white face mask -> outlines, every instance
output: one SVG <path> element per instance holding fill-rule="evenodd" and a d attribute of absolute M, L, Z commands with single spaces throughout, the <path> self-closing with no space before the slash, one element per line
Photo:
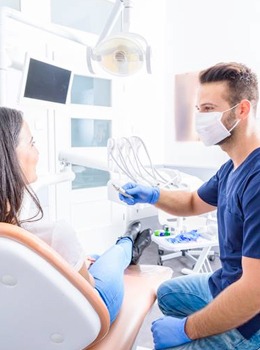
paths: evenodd
<path fill-rule="evenodd" d="M 197 112 L 195 115 L 195 124 L 196 130 L 201 140 L 207 146 L 215 145 L 222 141 L 231 135 L 231 131 L 236 127 L 240 120 L 238 120 L 230 130 L 227 130 L 221 121 L 222 115 L 226 112 L 238 106 L 237 103 L 235 106 L 222 112 Z"/>

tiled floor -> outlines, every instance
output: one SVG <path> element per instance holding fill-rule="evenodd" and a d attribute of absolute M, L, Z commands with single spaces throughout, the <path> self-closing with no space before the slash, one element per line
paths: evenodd
<path fill-rule="evenodd" d="M 153 308 L 146 318 L 140 331 L 135 343 L 133 350 L 135 350 L 137 346 L 153 349 L 153 345 L 151 333 L 150 328 L 152 321 L 158 318 L 162 315 L 156 303 Z M 173 278 L 182 275 L 181 271 L 184 267 L 188 268 L 192 268 L 192 263 L 185 257 L 178 257 L 180 258 L 175 258 L 164 262 L 164 266 L 170 266 L 173 270 Z M 158 254 L 157 250 L 158 246 L 153 242 L 144 252 L 140 260 L 140 264 L 157 264 L 158 258 Z M 219 268 L 220 264 L 218 256 L 216 256 L 215 261 L 211 263 L 212 269 L 215 270 Z M 153 228 L 154 222 L 149 224 Z"/>

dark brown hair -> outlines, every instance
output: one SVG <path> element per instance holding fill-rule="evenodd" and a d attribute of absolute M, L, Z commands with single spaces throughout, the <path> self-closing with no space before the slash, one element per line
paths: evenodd
<path fill-rule="evenodd" d="M 23 117 L 21 112 L 11 108 L 0 107 L 0 171 L 1 175 L 0 204 L 0 221 L 3 222 L 20 225 L 19 214 L 21 209 L 24 193 L 27 192 L 36 206 L 37 210 L 36 215 L 23 221 L 32 221 L 40 219 L 43 215 L 43 212 L 36 194 L 27 185 L 17 157 L 16 148 L 18 145 L 18 141 L 23 122 Z"/>
<path fill-rule="evenodd" d="M 201 84 L 215 82 L 226 82 L 229 89 L 226 99 L 229 102 L 230 106 L 236 105 L 238 103 L 243 99 L 247 99 L 251 102 L 253 109 L 256 115 L 257 104 L 259 97 L 258 87 L 258 83 L 256 74 L 249 68 L 243 64 L 232 62 L 228 63 L 220 63 L 200 72 L 199 79 Z"/>

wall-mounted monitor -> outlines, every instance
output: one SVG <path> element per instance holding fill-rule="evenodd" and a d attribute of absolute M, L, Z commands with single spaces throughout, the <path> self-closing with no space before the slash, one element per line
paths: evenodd
<path fill-rule="evenodd" d="M 21 91 L 21 102 L 25 99 L 37 100 L 42 101 L 61 104 L 66 104 L 70 93 L 70 87 L 72 79 L 72 71 L 61 66 L 55 63 L 44 60 L 31 57 L 27 54 L 23 70 L 22 84 Z"/>

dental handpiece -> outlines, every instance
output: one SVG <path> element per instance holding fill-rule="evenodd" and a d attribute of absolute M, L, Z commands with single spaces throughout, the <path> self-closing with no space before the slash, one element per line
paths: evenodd
<path fill-rule="evenodd" d="M 126 191 L 121 187 L 113 183 L 112 182 L 112 186 L 116 189 L 115 190 L 124 196 L 128 198 L 134 199 L 132 198 L 134 197 L 126 193 Z"/>

